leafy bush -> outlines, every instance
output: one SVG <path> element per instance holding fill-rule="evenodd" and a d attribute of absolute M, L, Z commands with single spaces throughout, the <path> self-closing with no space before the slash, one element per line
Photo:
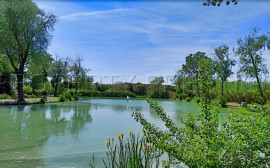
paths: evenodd
<path fill-rule="evenodd" d="M 193 96 L 193 102 L 198 103 L 200 102 L 200 98 L 195 96 L 194 98 Z"/>
<path fill-rule="evenodd" d="M 0 99 L 10 99 L 10 96 L 6 94 L 0 94 Z"/>
<path fill-rule="evenodd" d="M 41 93 L 43 95 L 47 95 L 48 93 L 48 91 L 44 90 L 42 90 Z"/>
<path fill-rule="evenodd" d="M 188 103 L 189 101 L 190 103 L 191 99 L 190 97 L 186 97 L 185 99 Z"/>
<path fill-rule="evenodd" d="M 76 95 L 73 96 L 74 100 L 78 100 L 78 95 L 74 94 Z"/>
<path fill-rule="evenodd" d="M 103 158 L 103 161 L 104 167 L 117 168 L 142 168 L 159 167 L 159 163 L 160 153 L 152 144 L 146 143 L 145 137 L 139 138 L 139 136 L 135 137 L 134 133 L 132 131 L 128 131 L 129 135 L 125 142 L 123 136 L 125 135 L 122 133 L 118 134 L 118 144 L 114 144 L 114 138 L 107 140 L 109 141 L 104 142 L 108 149 L 107 154 L 106 152 L 107 157 L 106 162 Z M 96 166 L 95 167 L 94 154 L 93 156 L 93 160 L 89 164 L 91 168 L 95 168 Z"/>
<path fill-rule="evenodd" d="M 64 95 L 60 95 L 58 99 L 60 102 L 65 102 L 66 98 Z"/>
<path fill-rule="evenodd" d="M 71 96 L 70 92 L 67 91 L 61 94 L 64 95 L 66 99 L 67 100 L 72 101 L 72 94 Z"/>
<path fill-rule="evenodd" d="M 23 90 L 25 94 L 26 93 L 28 95 L 32 94 L 32 87 L 31 87 L 27 85 L 23 86 Z"/>
<path fill-rule="evenodd" d="M 226 96 L 219 96 L 218 98 L 213 100 L 212 102 L 221 106 L 222 107 L 226 107 L 227 101 L 227 100 Z"/>
<path fill-rule="evenodd" d="M 188 95 L 184 93 L 182 93 L 178 95 L 180 101 L 181 100 L 185 100 L 186 98 L 187 96 L 188 98 Z"/>
<path fill-rule="evenodd" d="M 44 105 L 45 101 L 44 97 L 43 96 L 42 98 L 41 96 L 40 103 L 43 103 Z"/>

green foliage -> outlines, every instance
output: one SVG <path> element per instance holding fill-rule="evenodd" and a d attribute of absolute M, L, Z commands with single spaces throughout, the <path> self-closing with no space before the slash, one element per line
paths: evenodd
<path fill-rule="evenodd" d="M 65 92 L 61 94 L 66 98 L 66 100 L 72 101 L 72 96 L 70 92 L 68 91 Z"/>
<path fill-rule="evenodd" d="M 188 98 L 188 95 L 184 93 L 182 93 L 178 95 L 180 101 L 181 100 L 185 100 L 186 98 L 187 96 Z"/>
<path fill-rule="evenodd" d="M 74 100 L 78 100 L 78 98 L 79 100 L 78 95 L 75 95 L 73 96 Z"/>
<path fill-rule="evenodd" d="M 100 95 L 107 97 L 128 97 L 126 96 L 132 97 L 136 97 L 136 94 L 132 92 L 128 91 L 113 91 L 107 90 L 103 92 L 100 92 Z"/>
<path fill-rule="evenodd" d="M 46 14 L 43 10 L 39 9 L 37 5 L 33 1 L 29 0 L 2 0 L 0 8 L 0 49 L 8 58 L 15 74 L 17 74 L 17 80 L 18 84 L 17 88 L 18 92 L 18 101 L 22 102 L 24 101 L 23 88 L 23 77 L 25 68 L 31 61 L 31 60 L 36 54 L 46 50 L 50 43 L 51 37 L 50 31 L 52 31 L 57 19 L 54 15 L 50 14 Z"/>
<path fill-rule="evenodd" d="M 146 94 L 147 90 L 147 86 L 145 84 L 139 83 L 135 83 L 137 84 L 134 84 L 132 88 L 135 94 L 138 95 L 146 95 L 147 93 Z"/>
<path fill-rule="evenodd" d="M 30 86 L 26 85 L 22 87 L 24 88 L 23 89 L 24 93 L 26 93 L 28 95 L 32 94 L 32 87 Z"/>
<path fill-rule="evenodd" d="M 47 95 L 48 93 L 48 91 L 46 90 L 42 90 L 41 93 L 43 95 Z"/>
<path fill-rule="evenodd" d="M 221 106 L 222 107 L 226 107 L 227 101 L 227 100 L 226 96 L 221 96 L 217 97 L 217 99 L 215 99 L 214 98 L 213 103 L 217 103 L 216 104 Z"/>
<path fill-rule="evenodd" d="M 209 73 L 210 65 L 206 62 L 202 62 L 199 69 L 199 74 L 201 93 L 201 100 L 200 105 L 202 113 L 196 114 L 189 113 L 186 119 L 181 118 L 181 121 L 184 125 L 184 127 L 180 127 L 174 123 L 157 103 L 150 100 L 148 100 L 150 106 L 161 118 L 167 128 L 166 130 L 162 130 L 146 120 L 141 113 L 132 111 L 132 116 L 139 122 L 142 124 L 144 134 L 148 143 L 151 143 L 161 150 L 167 153 L 170 159 L 171 160 L 164 162 L 168 165 L 182 163 L 189 167 L 265 167 L 269 167 L 270 163 L 270 152 L 269 147 L 270 129 L 269 125 L 270 121 L 270 112 L 268 108 L 257 104 L 251 105 L 250 110 L 242 109 L 238 112 L 233 112 L 230 116 L 230 122 L 220 125 L 218 116 L 220 108 L 211 103 L 210 91 L 211 73 Z"/>
<path fill-rule="evenodd" d="M 99 96 L 100 92 L 99 94 L 99 91 L 91 90 L 87 90 L 89 91 L 79 91 L 79 95 L 84 96 L 95 97 Z"/>
<path fill-rule="evenodd" d="M 263 96 L 263 91 L 261 85 L 261 78 L 263 74 L 265 74 L 263 75 L 269 74 L 267 67 L 262 56 L 262 52 L 266 45 L 269 47 L 270 39 L 269 41 L 269 36 L 265 34 L 259 35 L 258 34 L 258 29 L 254 28 L 252 33 L 248 35 L 245 35 L 244 39 L 241 39 L 241 38 L 237 40 L 238 44 L 238 47 L 236 51 L 236 55 L 239 57 L 240 61 L 240 68 L 238 72 L 238 76 L 240 79 L 240 76 L 244 76 L 247 78 L 255 78 L 257 82 L 258 86 L 258 90 L 260 91 L 261 95 L 262 98 Z"/>
<path fill-rule="evenodd" d="M 189 101 L 190 103 L 191 99 L 190 97 L 186 97 L 185 99 L 188 103 Z"/>
<path fill-rule="evenodd" d="M 43 96 L 42 98 L 41 96 L 40 103 L 44 103 L 43 104 L 46 102 Z"/>
<path fill-rule="evenodd" d="M 124 135 L 123 133 L 118 134 L 118 143 L 115 144 L 114 139 L 114 138 L 108 140 L 105 144 L 107 146 L 108 150 L 106 154 L 107 156 L 107 160 L 103 159 L 104 167 L 117 168 L 143 168 L 158 167 L 159 165 L 160 152 L 154 148 L 156 147 L 151 144 L 147 143 L 146 144 L 146 139 L 144 137 L 140 138 L 135 136 L 132 131 L 129 131 L 129 135 L 127 139 L 125 141 L 124 138 L 123 139 Z M 89 164 L 91 168 L 96 168 L 95 164 L 94 155 L 93 156 L 93 160 Z"/>
<path fill-rule="evenodd" d="M 222 81 L 221 94 L 223 97 L 224 89 L 224 82 L 228 80 L 226 79 L 231 76 L 233 74 L 232 70 L 232 66 L 236 65 L 235 64 L 235 61 L 229 58 L 229 47 L 226 45 L 222 45 L 214 49 L 215 53 L 215 60 L 214 65 L 215 63 L 215 69 L 218 75 L 218 76 L 221 80 Z"/>
<path fill-rule="evenodd" d="M 61 102 L 65 102 L 66 98 L 64 95 L 59 95 L 58 101 L 59 100 Z"/>
<path fill-rule="evenodd" d="M 199 103 L 200 102 L 200 98 L 195 96 L 195 98 L 194 96 L 192 100 L 194 101 L 192 102 Z"/>
<path fill-rule="evenodd" d="M 192 81 L 191 82 L 196 84 L 196 88 L 197 96 L 200 96 L 199 79 L 199 75 L 198 70 L 200 66 L 200 62 L 204 60 L 208 60 L 210 64 L 211 61 L 212 62 L 211 58 L 207 57 L 205 53 L 200 51 L 194 54 L 190 54 L 190 55 L 186 57 L 186 63 L 182 65 L 182 68 L 181 73 L 183 73 L 185 77 L 192 79 Z"/>
<path fill-rule="evenodd" d="M 0 94 L 0 99 L 10 99 L 10 96 L 6 94 Z"/>
<path fill-rule="evenodd" d="M 160 92 L 156 91 L 157 92 L 148 92 L 147 97 L 152 98 L 168 98 L 169 94 L 168 96 L 168 92 L 162 92 L 164 91 Z"/>

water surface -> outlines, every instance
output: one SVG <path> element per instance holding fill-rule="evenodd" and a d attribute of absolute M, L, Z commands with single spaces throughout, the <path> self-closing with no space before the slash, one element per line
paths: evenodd
<path fill-rule="evenodd" d="M 94 99 L 81 100 L 77 102 L 69 102 L 40 105 L 14 106 L 0 106 L 0 168 L 11 168 L 18 167 L 22 168 L 41 167 L 87 167 L 92 155 L 95 154 L 96 166 L 101 167 L 101 158 L 104 157 L 107 150 L 104 142 L 110 137 L 117 137 L 116 135 L 121 132 L 127 133 L 130 130 L 141 134 L 142 126 L 131 117 L 131 108 L 136 109 L 140 112 L 150 121 L 163 128 L 165 127 L 155 112 L 149 109 L 148 103 L 144 100 L 132 100 L 128 102 L 123 99 L 110 99 L 92 98 Z M 174 101 L 166 100 L 158 100 L 158 102 L 172 119 L 180 125 L 178 117 L 186 117 L 188 112 L 199 113 L 199 105 L 197 104 Z M 227 118 L 228 113 L 223 111 L 220 116 L 223 119 Z"/>

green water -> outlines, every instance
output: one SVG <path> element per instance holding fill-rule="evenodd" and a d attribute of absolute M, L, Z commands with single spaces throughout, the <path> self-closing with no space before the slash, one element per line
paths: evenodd
<path fill-rule="evenodd" d="M 123 99 L 89 99 L 76 102 L 71 102 L 52 104 L 21 106 L 0 106 L 0 168 L 16 168 L 47 167 L 51 168 L 58 167 L 87 167 L 93 153 L 95 154 L 96 166 L 101 168 L 101 158 L 105 156 L 106 150 L 104 143 L 109 137 L 117 137 L 116 135 L 121 132 L 127 133 L 130 129 L 136 133 L 141 133 L 142 128 L 139 123 L 135 122 L 130 113 L 131 108 L 137 109 L 150 121 L 163 128 L 165 127 L 154 111 L 150 110 L 149 106 L 145 100 L 132 100 L 128 102 Z M 186 116 L 188 112 L 198 112 L 199 108 L 198 104 L 164 100 L 158 100 L 158 102 L 173 119 L 180 124 L 177 118 Z M 223 111 L 220 116 L 221 120 L 227 118 L 228 113 Z"/>

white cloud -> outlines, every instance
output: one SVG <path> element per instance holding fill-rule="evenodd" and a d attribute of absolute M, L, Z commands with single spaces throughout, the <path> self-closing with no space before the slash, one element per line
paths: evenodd
<path fill-rule="evenodd" d="M 90 16 L 94 16 L 108 14 L 119 12 L 128 11 L 132 10 L 132 8 L 128 8 L 124 9 L 125 8 L 121 8 L 119 9 L 105 10 L 99 11 L 83 12 L 74 13 L 58 17 L 61 19 L 71 19 L 77 17 L 75 18 L 79 17 Z"/>

